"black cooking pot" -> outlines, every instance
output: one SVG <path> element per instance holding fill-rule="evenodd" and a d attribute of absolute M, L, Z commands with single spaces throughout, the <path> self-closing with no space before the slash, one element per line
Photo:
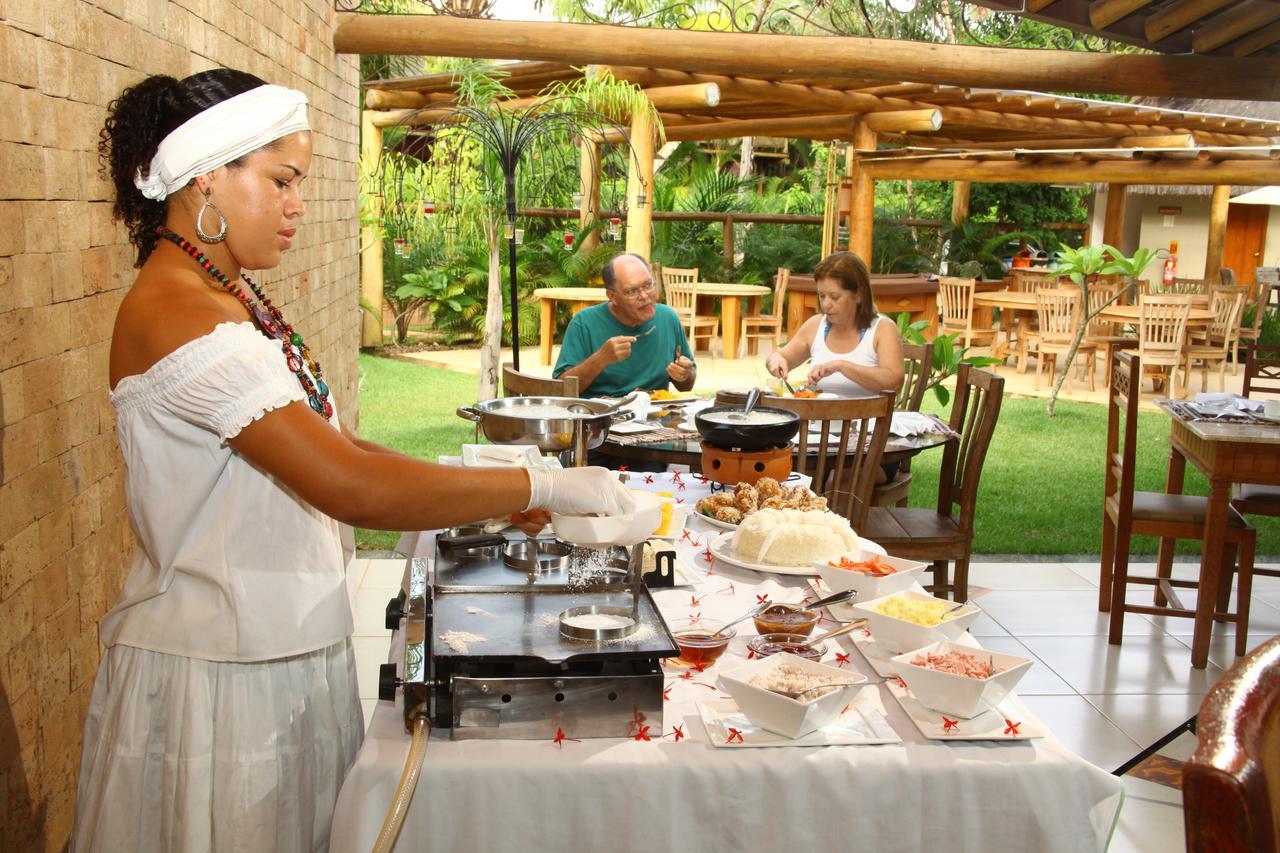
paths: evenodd
<path fill-rule="evenodd" d="M 708 420 L 706 416 L 729 412 L 743 412 L 743 406 L 713 406 L 695 414 L 695 423 L 699 432 L 708 443 L 718 448 L 748 451 L 756 451 L 787 445 L 799 430 L 799 417 L 793 412 L 782 409 L 757 406 L 752 413 L 767 413 L 784 416 L 787 420 L 765 424 L 758 424 L 735 422 L 728 420 Z"/>

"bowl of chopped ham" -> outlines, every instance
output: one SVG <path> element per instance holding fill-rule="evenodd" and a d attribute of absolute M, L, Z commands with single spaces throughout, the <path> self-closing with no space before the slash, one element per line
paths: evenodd
<path fill-rule="evenodd" d="M 980 608 L 967 604 L 959 606 L 954 602 L 911 590 L 907 590 L 868 601 L 860 601 L 851 608 L 861 617 L 867 617 L 873 640 L 880 646 L 897 653 L 902 653 L 937 642 L 958 640 L 981 612 Z"/>
<path fill-rule="evenodd" d="M 866 679 L 860 673 L 839 669 L 786 653 L 779 653 L 747 663 L 743 666 L 720 675 L 719 681 L 741 710 L 755 725 L 788 738 L 802 737 L 833 721 L 852 700 L 854 694 Z"/>
<path fill-rule="evenodd" d="M 950 642 L 939 642 L 892 658 L 898 673 L 919 702 L 926 707 L 948 715 L 968 719 L 993 709 L 1006 699 L 1031 665 L 1032 660 L 1020 656 L 998 653 Z"/>
<path fill-rule="evenodd" d="M 815 561 L 813 565 L 822 579 L 833 593 L 856 590 L 859 602 L 878 598 L 909 589 L 928 565 L 925 563 L 877 554 L 873 552 L 860 550 L 852 553 L 844 554 L 829 560 Z"/>

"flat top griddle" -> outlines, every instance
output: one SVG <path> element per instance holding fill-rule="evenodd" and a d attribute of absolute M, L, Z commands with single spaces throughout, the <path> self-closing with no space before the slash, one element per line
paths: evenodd
<path fill-rule="evenodd" d="M 560 615 L 569 608 L 587 605 L 608 605 L 631 608 L 634 592 L 627 588 L 585 592 L 541 588 L 535 593 L 520 590 L 480 591 L 436 587 L 433 605 L 431 648 L 436 658 L 495 662 L 500 660 L 533 659 L 554 663 L 607 658 L 649 658 L 676 655 L 679 650 L 647 589 L 641 584 L 636 597 L 638 628 L 626 637 L 598 643 L 564 637 L 559 630 Z M 451 646 L 441 637 L 450 631 L 466 632 L 486 638 L 483 642 L 468 642 L 466 652 Z"/>

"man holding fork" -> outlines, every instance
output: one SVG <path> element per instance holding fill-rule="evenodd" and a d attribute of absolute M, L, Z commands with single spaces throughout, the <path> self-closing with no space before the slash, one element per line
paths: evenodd
<path fill-rule="evenodd" d="M 696 364 L 682 324 L 673 308 L 657 302 L 657 289 L 648 262 L 638 254 L 624 253 L 611 258 L 604 266 L 602 273 L 608 301 L 580 311 L 568 324 L 553 377 L 576 376 L 582 397 L 619 397 L 638 389 L 648 391 L 668 388 L 671 383 L 679 391 L 691 391 L 696 380 Z"/>

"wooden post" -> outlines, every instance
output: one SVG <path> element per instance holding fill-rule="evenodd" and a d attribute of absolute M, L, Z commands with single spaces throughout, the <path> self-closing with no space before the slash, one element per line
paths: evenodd
<path fill-rule="evenodd" d="M 1123 247 L 1118 244 L 1122 242 L 1124 227 L 1127 184 L 1108 184 L 1108 192 L 1103 231 L 1103 243 L 1124 251 Z"/>
<path fill-rule="evenodd" d="M 953 181 L 953 196 L 951 218 L 952 223 L 958 225 L 967 221 L 969 215 L 971 183 L 965 181 Z"/>
<path fill-rule="evenodd" d="M 360 301 L 362 310 L 361 347 L 379 346 L 383 344 L 383 242 L 378 228 L 372 224 L 361 228 L 361 252 Z M 382 212 L 377 176 L 382 146 L 383 131 L 372 122 L 374 111 L 364 110 L 361 116 L 361 163 L 360 174 L 363 190 L 371 200 L 369 215 L 381 219 Z"/>
<path fill-rule="evenodd" d="M 1230 197 L 1230 185 L 1218 185 L 1213 188 L 1211 200 L 1209 228 L 1206 255 L 1204 278 L 1211 285 L 1217 284 L 1222 266 Z"/>
<path fill-rule="evenodd" d="M 580 180 L 579 225 L 584 229 L 596 222 L 599 214 L 600 198 L 600 166 L 601 148 L 598 143 L 587 138 L 582 138 L 580 150 Z M 600 236 L 598 231 L 586 235 L 582 241 L 582 246 L 574 248 L 588 251 L 599 243 Z"/>
<path fill-rule="evenodd" d="M 652 212 L 654 200 L 653 168 L 654 160 L 654 128 L 648 112 L 636 112 L 631 119 L 631 153 L 628 160 L 626 251 L 638 254 L 647 259 L 651 259 L 652 225 Z M 646 197 L 642 205 L 638 199 L 642 193 Z"/>
<path fill-rule="evenodd" d="M 851 160 L 852 196 L 848 250 L 857 254 L 870 266 L 872 262 L 872 246 L 874 210 L 874 179 L 862 166 L 856 152 L 876 149 L 876 133 L 859 120 L 854 126 L 853 145 L 854 155 Z"/>
<path fill-rule="evenodd" d="M 722 224 L 723 264 L 727 279 L 729 273 L 733 270 L 735 253 L 734 242 L 734 220 L 732 215 L 727 215 Z"/>

